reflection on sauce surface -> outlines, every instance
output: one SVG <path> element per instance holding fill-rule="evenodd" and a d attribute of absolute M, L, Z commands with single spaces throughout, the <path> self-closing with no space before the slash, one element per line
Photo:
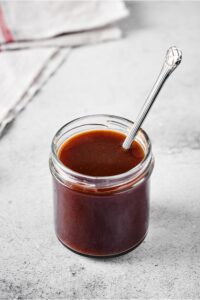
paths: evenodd
<path fill-rule="evenodd" d="M 144 152 L 142 148 L 138 142 L 134 141 L 130 149 L 125 151 L 122 147 L 123 142 L 126 136 L 124 134 L 117 131 L 109 130 L 92 130 L 90 131 L 86 131 L 76 135 L 65 141 L 59 150 L 58 156 L 63 164 L 74 171 L 87 175 L 92 176 L 111 176 L 124 173 L 139 164 L 143 160 L 144 156 Z"/>

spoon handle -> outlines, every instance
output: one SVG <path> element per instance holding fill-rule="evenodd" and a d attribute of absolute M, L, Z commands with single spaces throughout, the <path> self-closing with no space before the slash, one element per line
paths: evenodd
<path fill-rule="evenodd" d="M 148 113 L 159 93 L 166 80 L 169 76 L 176 68 L 180 63 L 182 59 L 182 53 L 179 49 L 174 46 L 168 49 L 163 66 L 157 79 L 154 85 L 137 118 L 134 124 L 126 138 L 122 146 L 125 150 L 129 149 L 137 133 Z"/>

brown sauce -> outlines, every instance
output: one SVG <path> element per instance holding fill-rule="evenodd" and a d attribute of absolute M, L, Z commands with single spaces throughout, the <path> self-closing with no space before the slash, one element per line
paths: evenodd
<path fill-rule="evenodd" d="M 131 146 L 129 150 L 125 150 L 121 147 L 126 136 L 124 134 L 117 131 L 109 130 L 92 130 L 80 133 L 73 136 L 64 142 L 59 150 L 58 156 L 62 163 L 66 166 L 72 170 L 85 175 L 94 176 L 111 176 L 121 174 L 128 171 L 133 168 L 141 162 L 144 158 L 144 152 L 142 148 L 138 142 L 134 141 Z"/>
<path fill-rule="evenodd" d="M 54 195 L 55 221 L 56 233 L 60 241 L 69 248 L 79 253 L 94 256 L 111 256 L 123 253 L 137 246 L 144 238 L 147 232 L 149 215 L 149 181 L 147 177 L 134 187 L 134 183 L 127 188 L 125 183 L 123 190 L 115 191 L 112 189 L 105 194 L 100 194 L 96 189 L 92 192 L 88 193 L 83 185 L 77 191 L 76 184 L 67 186 L 54 177 Z M 62 144 L 58 152 L 58 157 L 64 165 L 73 170 L 80 173 L 92 176 L 110 176 L 119 174 L 127 171 L 139 164 L 144 158 L 144 151 L 140 145 L 135 141 L 129 151 L 123 150 L 122 145 L 125 138 L 124 134 L 116 131 L 108 130 L 93 130 L 91 131 L 86 131 L 71 137 Z"/>

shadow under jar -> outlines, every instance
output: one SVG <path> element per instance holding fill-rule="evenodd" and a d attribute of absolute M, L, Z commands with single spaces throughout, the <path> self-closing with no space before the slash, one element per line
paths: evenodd
<path fill-rule="evenodd" d="M 149 194 L 150 176 L 152 172 L 154 164 L 154 160 L 152 154 L 150 141 L 146 133 L 140 129 L 136 137 L 136 140 L 142 148 L 144 152 L 144 159 L 133 168 L 124 173 L 112 176 L 90 176 L 78 173 L 65 166 L 61 161 L 58 154 L 61 147 L 65 141 L 76 135 L 86 131 L 97 130 L 112 130 L 120 133 L 127 134 L 133 123 L 126 119 L 120 117 L 108 115 L 92 115 L 79 118 L 68 123 L 61 128 L 53 138 L 50 159 L 50 169 L 53 177 L 54 193 L 54 202 L 55 228 L 58 239 L 71 250 L 84 255 L 100 257 L 114 256 L 125 253 L 133 249 L 143 241 L 147 233 L 149 220 Z"/>

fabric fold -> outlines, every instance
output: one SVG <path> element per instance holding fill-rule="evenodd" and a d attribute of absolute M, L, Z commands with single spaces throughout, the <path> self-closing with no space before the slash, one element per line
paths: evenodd
<path fill-rule="evenodd" d="M 123 2 L 119 0 L 113 1 L 92 0 L 86 1 L 12 1 L 0 1 L 0 80 L 1 84 L 0 95 L 0 137 L 6 126 L 15 119 L 19 112 L 24 109 L 37 92 L 66 59 L 69 55 L 70 51 L 74 47 L 118 39 L 121 37 L 121 30 L 115 25 L 117 21 L 127 16 L 128 12 Z"/>

